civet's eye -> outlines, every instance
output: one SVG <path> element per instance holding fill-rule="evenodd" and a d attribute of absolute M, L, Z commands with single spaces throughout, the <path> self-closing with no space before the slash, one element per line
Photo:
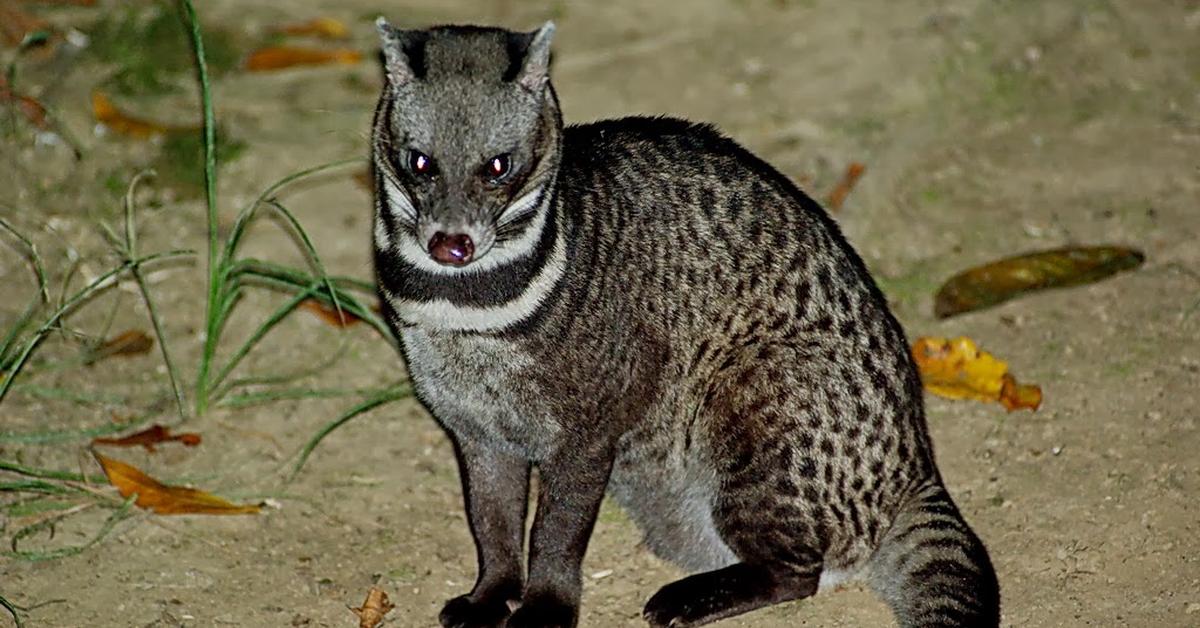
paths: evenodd
<path fill-rule="evenodd" d="M 511 166 L 510 161 L 510 155 L 506 153 L 492 157 L 487 163 L 486 170 L 488 177 L 494 180 L 499 180 L 504 178 L 510 171 Z"/>
<path fill-rule="evenodd" d="M 409 150 L 408 166 L 410 171 L 414 174 L 427 176 L 433 174 L 433 160 L 427 155 L 415 150 Z"/>

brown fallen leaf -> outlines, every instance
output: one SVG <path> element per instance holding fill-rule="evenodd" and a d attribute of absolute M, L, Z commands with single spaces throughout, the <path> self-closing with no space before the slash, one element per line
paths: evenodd
<path fill-rule="evenodd" d="M 27 35 L 41 31 L 48 31 L 50 27 L 47 22 L 23 10 L 12 0 L 0 0 L 0 39 L 6 46 L 15 47 L 24 42 Z"/>
<path fill-rule="evenodd" d="M 831 211 L 835 211 L 841 208 L 846 198 L 857 182 L 865 172 L 866 166 L 859 162 L 851 162 L 848 166 L 842 178 L 830 194 L 827 200 L 826 206 Z"/>
<path fill-rule="evenodd" d="M 344 23 L 336 19 L 328 17 L 319 17 L 308 21 L 283 25 L 276 30 L 283 34 L 293 36 L 312 36 L 324 39 L 339 40 L 349 38 L 349 29 Z"/>
<path fill-rule="evenodd" d="M 206 492 L 190 488 L 163 484 L 130 465 L 104 456 L 93 451 L 93 455 L 101 465 L 111 484 L 116 487 L 121 496 L 127 498 L 136 493 L 137 497 L 135 505 L 159 514 L 212 514 L 216 515 L 237 514 L 254 514 L 260 511 L 260 505 L 238 505 Z"/>
<path fill-rule="evenodd" d="M 154 452 L 156 444 L 166 442 L 177 441 L 189 447 L 196 446 L 201 443 L 201 436 L 196 433 L 171 434 L 170 429 L 161 425 L 156 424 L 150 427 L 130 435 L 118 438 L 105 438 L 99 437 L 92 440 L 92 445 L 107 445 L 124 447 L 141 446 L 149 452 Z"/>
<path fill-rule="evenodd" d="M 318 316 L 322 321 L 331 326 L 343 328 L 351 326 L 361 322 L 361 318 L 342 309 L 340 312 L 334 308 L 326 305 L 322 302 L 314 298 L 308 298 L 300 303 L 300 307 Z"/>
<path fill-rule="evenodd" d="M 0 76 L 0 106 L 14 106 L 32 125 L 41 130 L 46 130 L 50 128 L 47 111 L 38 101 L 31 97 L 14 92 L 10 89 L 5 77 Z"/>
<path fill-rule="evenodd" d="M 1121 271 L 1135 268 L 1143 262 L 1145 254 L 1132 248 L 1105 246 L 1090 247 L 1066 247 L 1007 258 L 963 271 L 950 279 L 940 288 L 935 297 L 935 316 L 942 318 L 991 306 L 1032 291 L 1094 282 Z"/>
<path fill-rule="evenodd" d="M 144 332 L 139 330 L 127 330 L 109 339 L 90 351 L 85 359 L 85 364 L 90 365 L 102 360 L 116 356 L 129 356 L 145 354 L 150 351 L 155 341 Z"/>
<path fill-rule="evenodd" d="M 359 617 L 359 628 L 376 628 L 383 620 L 385 615 L 395 607 L 388 598 L 385 592 L 377 587 L 372 587 L 368 592 L 362 606 L 349 609 Z"/>
<path fill-rule="evenodd" d="M 283 69 L 298 66 L 309 66 L 334 64 L 351 65 L 362 61 L 362 54 L 356 50 L 346 49 L 326 49 L 291 46 L 274 46 L 259 49 L 251 53 L 245 62 L 245 69 L 249 71 L 267 71 Z"/>
<path fill-rule="evenodd" d="M 951 339 L 932 337 L 920 337 L 914 343 L 911 351 L 919 371 L 924 387 L 932 393 L 950 399 L 972 399 L 988 402 L 1001 402 L 1008 411 L 1025 408 L 1035 410 L 1039 408 L 1042 400 L 1041 388 L 1037 386 L 1019 384 L 1009 372 L 1007 364 L 986 351 L 981 351 L 970 338 L 962 337 Z"/>
<path fill-rule="evenodd" d="M 139 139 L 146 139 L 171 133 L 196 131 L 197 127 L 170 126 L 137 118 L 120 111 L 105 94 L 99 91 L 93 91 L 91 97 L 94 118 L 101 123 L 116 133 Z"/>

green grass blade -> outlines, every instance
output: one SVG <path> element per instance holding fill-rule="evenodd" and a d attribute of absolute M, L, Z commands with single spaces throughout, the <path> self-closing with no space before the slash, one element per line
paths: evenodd
<path fill-rule="evenodd" d="M 32 468 L 6 461 L 0 459 L 0 471 L 7 471 L 21 475 L 41 479 L 47 479 L 82 482 L 103 483 L 108 484 L 107 476 L 102 475 L 85 476 L 80 474 L 69 472 Z"/>
<path fill-rule="evenodd" d="M 260 340 L 289 314 L 297 308 L 300 303 L 315 293 L 315 287 L 297 294 L 280 307 L 259 326 L 235 353 L 209 384 L 209 390 L 217 390 L 221 384 Z M 209 401 L 216 401 L 215 397 Z"/>
<path fill-rule="evenodd" d="M 238 263 L 237 269 L 238 275 L 251 277 L 268 285 L 287 291 L 306 289 L 318 280 L 311 275 L 294 269 L 280 266 L 259 260 L 243 260 Z M 389 328 L 384 321 L 371 310 L 338 286 L 345 286 L 356 289 L 360 288 L 356 280 L 334 276 L 329 279 L 338 292 L 338 299 L 344 310 L 369 323 L 380 335 L 395 347 L 397 343 Z M 311 296 L 326 304 L 332 304 L 332 300 L 328 294 L 319 292 Z"/>
<path fill-rule="evenodd" d="M 48 282 L 42 261 L 33 242 L 17 230 L 9 223 L 0 217 L 0 227 L 19 240 L 26 247 L 27 255 L 33 268 L 42 302 L 49 303 Z"/>
<path fill-rule="evenodd" d="M 2 373 L 10 370 L 11 363 L 16 359 L 11 352 L 20 336 L 30 324 L 39 309 L 37 299 L 35 299 L 12 324 L 6 332 L 3 340 L 0 340 L 0 378 Z"/>
<path fill-rule="evenodd" d="M 26 481 L 6 482 L 0 482 L 0 492 L 27 492 L 56 495 L 65 494 L 71 492 L 70 490 L 61 485 L 45 482 L 38 480 L 24 480 Z"/>
<path fill-rule="evenodd" d="M 14 385 L 13 391 L 39 399 L 64 401 L 81 405 L 124 404 L 128 401 L 128 397 L 114 393 L 81 391 L 74 388 L 43 386 L 32 384 Z"/>
<path fill-rule="evenodd" d="M 229 406 L 225 397 L 232 390 L 240 387 L 274 385 L 284 384 L 315 375 L 324 373 L 343 357 L 348 347 L 348 343 L 344 338 L 339 344 L 338 349 L 330 354 L 329 357 L 314 365 L 305 367 L 292 372 L 270 375 L 251 376 L 233 379 L 213 393 L 218 399 L 223 399 L 222 406 Z"/>
<path fill-rule="evenodd" d="M 413 391 L 409 385 L 403 384 L 392 388 L 369 398 L 351 408 L 342 415 L 325 426 L 307 442 L 300 452 L 298 460 L 284 482 L 289 483 L 294 480 L 314 450 L 323 439 L 335 430 L 357 416 L 384 404 L 411 396 Z"/>
<path fill-rule="evenodd" d="M 20 335 L 27 327 L 36 314 L 40 306 L 49 303 L 48 283 L 42 261 L 33 242 L 17 230 L 8 222 L 0 217 L 0 229 L 6 231 L 22 244 L 33 269 L 38 288 L 38 293 L 14 323 L 9 327 L 0 343 L 0 371 L 7 370 L 12 359 L 10 352 Z"/>
<path fill-rule="evenodd" d="M 8 556 L 32 562 L 51 560 L 76 555 L 85 551 L 99 542 L 113 530 L 116 524 L 128 516 L 129 512 L 137 498 L 136 494 L 126 499 L 105 521 L 98 532 L 85 542 L 79 545 L 45 551 L 28 551 L 22 550 L 18 547 L 20 540 L 57 523 L 62 517 L 52 518 L 26 527 L 14 533 L 11 542 L 11 551 L 3 553 Z"/>
<path fill-rule="evenodd" d="M 256 213 L 258 207 L 274 196 L 281 190 L 293 183 L 321 173 L 348 165 L 363 162 L 363 158 L 351 158 L 325 163 L 296 172 L 282 178 L 267 187 L 257 198 L 244 208 L 238 215 L 228 237 L 222 259 L 222 263 L 227 265 L 232 263 L 235 258 L 237 249 L 246 230 Z"/>
<path fill-rule="evenodd" d="M 167 342 L 158 313 L 139 264 L 133 263 L 130 268 L 130 273 L 138 287 L 149 315 L 168 374 L 180 421 L 186 420 L 185 400 L 178 372 L 171 358 Z M 134 196 L 137 184 L 143 176 L 153 176 L 153 171 L 137 173 L 129 184 L 124 203 L 124 224 L 125 228 L 124 241 L 125 255 L 129 261 L 137 258 L 135 219 L 134 208 Z"/>
<path fill-rule="evenodd" d="M 311 262 L 332 300 L 334 307 L 340 318 L 342 317 L 342 311 L 337 292 L 334 288 L 307 233 L 293 214 L 275 199 L 268 199 L 266 203 L 284 217 L 301 240 L 303 247 Z"/>
<path fill-rule="evenodd" d="M 286 400 L 323 399 L 345 397 L 349 396 L 378 395 L 387 392 L 376 389 L 305 388 L 307 387 L 270 390 L 226 396 L 217 404 L 223 407 L 235 408 Z"/>
<path fill-rule="evenodd" d="M 4 431 L 0 432 L 0 443 L 43 444 L 89 440 L 96 437 L 119 433 L 141 426 L 150 421 L 153 415 L 146 415 L 135 420 L 121 423 L 103 425 L 98 427 L 67 430 L 50 430 L 30 432 Z"/>
<path fill-rule="evenodd" d="M 0 382 L 0 402 L 4 399 L 13 382 L 33 351 L 63 317 L 81 303 L 109 284 L 113 279 L 133 266 L 189 255 L 192 251 L 170 251 L 150 255 L 137 259 L 127 261 L 119 266 L 101 275 L 71 297 L 44 322 L 30 339 L 26 341 L 23 348 L 13 361 L 6 375 Z"/>
<path fill-rule="evenodd" d="M 4 607 L 10 614 L 13 618 L 16 628 L 23 628 L 24 626 L 21 616 L 15 606 L 2 596 L 0 596 L 0 606 Z"/>
<path fill-rule="evenodd" d="M 196 415 L 202 415 L 206 408 L 208 375 L 210 366 L 215 353 L 220 324 L 217 316 L 223 309 L 219 302 L 221 269 L 218 262 L 219 244 L 219 232 L 216 185 L 215 118 L 206 58 L 200 24 L 191 0 L 180 0 L 185 21 L 190 27 L 190 36 L 196 63 L 203 115 L 204 172 L 208 238 L 207 258 L 208 274 L 205 325 L 206 334 L 197 379 L 195 395 Z"/>

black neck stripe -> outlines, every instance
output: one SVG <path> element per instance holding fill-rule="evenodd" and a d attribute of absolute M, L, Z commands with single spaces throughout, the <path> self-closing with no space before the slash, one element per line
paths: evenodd
<path fill-rule="evenodd" d="M 409 263 L 396 252 L 375 250 L 376 271 L 380 284 L 395 298 L 419 302 L 443 299 L 456 306 L 483 307 L 496 307 L 515 300 L 523 294 L 533 280 L 546 265 L 554 247 L 558 235 L 557 214 L 554 197 L 547 198 L 550 190 L 543 189 L 538 203 L 546 203 L 547 216 L 541 235 L 529 256 L 483 272 L 466 275 L 445 275 L 426 272 Z"/>

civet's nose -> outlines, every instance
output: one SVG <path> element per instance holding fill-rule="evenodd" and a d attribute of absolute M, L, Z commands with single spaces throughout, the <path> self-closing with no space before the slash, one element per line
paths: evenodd
<path fill-rule="evenodd" d="M 465 265 L 472 260 L 474 251 L 474 244 L 470 236 L 462 233 L 450 235 L 440 231 L 431 236 L 428 246 L 428 251 L 431 258 L 440 263 L 457 266 Z"/>

